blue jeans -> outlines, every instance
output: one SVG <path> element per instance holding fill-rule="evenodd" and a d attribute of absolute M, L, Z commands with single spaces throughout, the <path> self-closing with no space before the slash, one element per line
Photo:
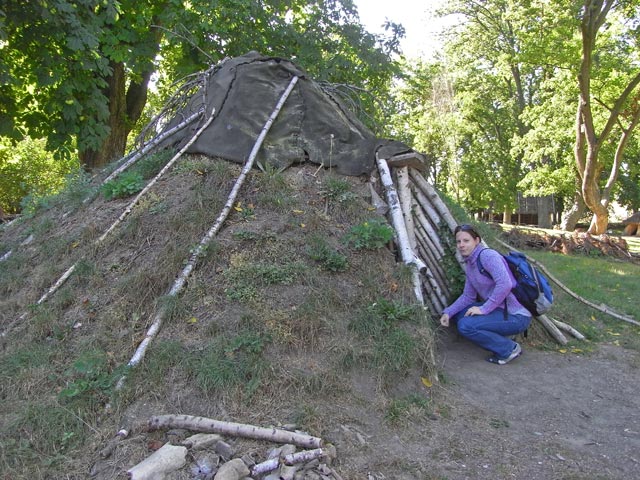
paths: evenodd
<path fill-rule="evenodd" d="M 509 356 L 514 348 L 516 343 L 507 336 L 515 335 L 526 330 L 531 322 L 531 317 L 523 315 L 515 315 L 509 314 L 505 317 L 504 310 L 499 308 L 488 314 L 484 315 L 463 316 L 470 307 L 483 305 L 480 303 L 475 303 L 470 305 L 457 314 L 452 317 L 452 321 L 456 323 L 458 330 L 462 336 L 481 347 L 493 353 L 500 358 L 505 358 Z"/>

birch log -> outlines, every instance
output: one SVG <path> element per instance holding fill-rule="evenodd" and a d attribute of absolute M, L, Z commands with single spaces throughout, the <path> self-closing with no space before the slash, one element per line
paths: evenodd
<path fill-rule="evenodd" d="M 414 225 L 415 224 L 417 229 L 422 223 L 426 223 L 430 227 L 433 232 L 433 236 L 427 236 L 428 240 L 428 244 L 431 246 L 431 250 L 433 254 L 436 258 L 441 259 L 444 255 L 444 249 L 442 245 L 441 241 L 439 237 L 435 231 L 431 226 L 415 197 L 416 196 L 412 196 L 412 210 L 415 217 Z M 422 229 L 426 230 L 423 226 Z"/>
<path fill-rule="evenodd" d="M 300 463 L 307 462 L 325 456 L 326 452 L 321 448 L 310 450 L 305 450 L 300 452 L 296 452 L 285 456 L 282 459 L 278 458 L 273 458 L 255 465 L 251 469 L 251 475 L 256 476 L 277 469 L 282 463 L 286 465 L 294 465 Z"/>
<path fill-rule="evenodd" d="M 429 252 L 424 248 L 420 235 L 418 235 L 418 250 L 421 254 L 424 259 L 428 269 L 433 276 L 439 287 L 442 291 L 445 297 L 449 297 L 450 290 L 447 284 L 447 280 L 441 270 L 440 265 L 434 264 Z"/>
<path fill-rule="evenodd" d="M 414 223 L 412 211 L 412 197 L 409 185 L 409 177 L 408 168 L 407 166 L 396 169 L 396 174 L 398 186 L 398 192 L 400 204 L 404 219 L 410 247 L 415 253 L 416 249 L 416 238 L 414 228 Z"/>
<path fill-rule="evenodd" d="M 185 429 L 193 431 L 208 433 L 216 433 L 225 435 L 271 441 L 276 443 L 289 444 L 312 449 L 322 448 L 322 442 L 320 438 L 280 429 L 259 427 L 253 425 L 221 421 L 202 417 L 187 415 L 159 415 L 150 418 L 147 425 L 150 431 L 161 429 Z"/>
<path fill-rule="evenodd" d="M 550 319 L 545 315 L 541 315 L 536 317 L 535 317 L 556 341 L 562 345 L 567 345 L 568 341 L 566 337 Z"/>
<path fill-rule="evenodd" d="M 112 180 L 136 162 L 153 148 L 164 140 L 178 131 L 184 128 L 194 121 L 197 118 L 203 114 L 200 110 L 187 118 L 179 124 L 155 137 L 141 149 L 133 155 L 119 167 L 103 180 L 103 185 L 109 181 Z"/>
<path fill-rule="evenodd" d="M 561 330 L 566 332 L 570 334 L 574 337 L 579 340 L 585 340 L 585 336 L 573 327 L 566 323 L 553 318 L 549 317 L 552 322 Z"/>
<path fill-rule="evenodd" d="M 438 255 L 432 245 L 433 245 L 426 236 L 424 232 L 421 228 L 416 228 L 416 234 L 417 242 L 419 247 L 423 252 L 422 256 L 424 259 L 426 264 L 438 273 L 442 282 L 446 282 L 446 277 L 442 262 L 442 256 Z"/>
<path fill-rule="evenodd" d="M 203 253 L 226 219 L 236 199 L 240 189 L 253 165 L 258 152 L 269 130 L 297 82 L 299 77 L 294 76 L 282 95 L 259 135 L 241 172 L 233 187 L 227 200 L 218 218 L 194 250 L 187 263 L 169 291 L 168 296 L 177 296 L 182 290 L 188 278 L 195 267 L 199 258 Z M 128 367 L 134 367 L 143 359 L 149 345 L 160 329 L 166 312 L 161 308 L 157 313 L 143 340 L 128 363 Z M 125 376 L 122 376 L 116 386 L 116 390 L 121 389 L 124 383 Z"/>
<path fill-rule="evenodd" d="M 422 293 L 422 288 L 419 276 L 420 274 L 416 265 L 416 256 L 412 249 L 408 239 L 408 235 L 397 192 L 394 185 L 386 160 L 379 158 L 376 153 L 376 159 L 381 179 L 385 189 L 393 224 L 397 235 L 399 247 L 403 261 L 408 265 L 412 265 L 413 271 L 413 279 L 414 293 L 418 302 L 424 305 L 424 299 Z"/>
<path fill-rule="evenodd" d="M 447 207 L 441 199 L 434 188 L 426 181 L 420 172 L 414 169 L 410 169 L 410 175 L 415 183 L 427 196 L 432 204 L 449 227 L 452 233 L 456 229 L 457 223 L 449 211 Z"/>

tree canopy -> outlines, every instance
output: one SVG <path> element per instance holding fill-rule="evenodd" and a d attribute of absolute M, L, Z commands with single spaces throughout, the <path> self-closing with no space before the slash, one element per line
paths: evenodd
<path fill-rule="evenodd" d="M 403 33 L 401 26 L 389 24 L 389 36 L 380 37 L 369 34 L 359 22 L 357 11 L 350 0 L 328 0 L 320 2 L 305 0 L 194 0 L 187 2 L 176 0 L 36 0 L 26 3 L 19 0 L 5 0 L 0 11 L 0 69 L 1 135 L 18 140 L 27 136 L 48 138 L 48 148 L 62 157 L 77 147 L 82 163 L 91 169 L 123 155 L 129 134 L 139 120 L 147 103 L 151 78 L 155 75 L 160 92 L 182 76 L 201 70 L 225 58 L 256 50 L 264 54 L 291 58 L 320 80 L 356 84 L 380 96 L 388 90 L 396 68 L 390 54 L 398 50 L 398 40 Z"/>
<path fill-rule="evenodd" d="M 504 212 L 506 221 L 514 207 L 518 190 L 530 195 L 553 195 L 568 208 L 562 225 L 570 230 L 581 217 L 585 206 L 593 213 L 590 233 L 604 233 L 607 227 L 608 209 L 612 196 L 633 209 L 638 209 L 636 180 L 638 167 L 636 127 L 639 120 L 640 76 L 638 69 L 638 28 L 640 17 L 637 2 L 609 0 L 559 1 L 456 0 L 448 3 L 440 13 L 461 19 L 458 26 L 446 33 L 445 54 L 431 63 L 417 65 L 418 74 L 399 92 L 404 111 L 422 118 L 411 127 L 419 129 L 411 135 L 424 143 L 435 162 L 436 181 L 439 187 L 472 211 Z M 421 89 L 428 105 L 417 105 L 414 92 Z M 444 137 L 434 133 L 434 125 L 447 125 Z M 437 93 L 440 85 L 448 85 L 448 96 Z"/>

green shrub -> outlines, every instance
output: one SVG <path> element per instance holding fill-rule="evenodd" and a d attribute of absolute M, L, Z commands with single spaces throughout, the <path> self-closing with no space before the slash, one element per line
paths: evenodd
<path fill-rule="evenodd" d="M 144 181 L 143 177 L 140 173 L 132 171 L 126 171 L 119 175 L 114 179 L 106 183 L 102 186 L 101 190 L 105 198 L 108 200 L 119 198 L 125 198 L 134 194 L 140 191 L 144 188 Z"/>
<path fill-rule="evenodd" d="M 267 364 L 263 358 L 263 352 L 270 338 L 262 333 L 244 331 L 232 338 L 218 337 L 214 343 L 207 349 L 193 356 L 189 364 L 189 368 L 199 387 L 206 391 L 221 390 L 227 390 L 235 387 L 244 386 L 245 392 L 250 395 L 255 392 L 261 382 L 262 374 Z"/>
<path fill-rule="evenodd" d="M 58 396 L 63 401 L 72 402 L 77 406 L 81 403 L 86 403 L 90 405 L 108 398 L 111 392 L 111 389 L 124 370 L 122 368 L 110 371 L 108 367 L 108 360 L 105 352 L 98 350 L 90 350 L 81 353 L 69 369 L 67 370 L 66 375 L 69 379 L 65 388 L 61 390 Z"/>
<path fill-rule="evenodd" d="M 39 199 L 59 192 L 67 182 L 66 176 L 79 171 L 79 163 L 76 157 L 65 159 L 54 159 L 52 154 L 46 151 L 46 139 L 32 139 L 28 137 L 14 146 L 8 140 L 0 139 L 0 206 L 7 213 L 17 213 L 23 211 L 23 205 L 31 206 L 34 211 Z"/>
<path fill-rule="evenodd" d="M 357 198 L 357 195 L 351 191 L 352 186 L 348 180 L 339 177 L 329 176 L 324 181 L 320 193 L 327 200 L 335 202 L 339 204 L 352 201 Z"/>
<path fill-rule="evenodd" d="M 323 238 L 314 235 L 310 240 L 307 249 L 308 255 L 314 260 L 320 263 L 322 268 L 333 272 L 338 272 L 345 271 L 348 266 L 347 257 L 332 249 Z"/>
<path fill-rule="evenodd" d="M 356 249 L 376 249 L 385 246 L 394 237 L 394 230 L 384 219 L 375 218 L 363 222 L 351 228 L 346 237 L 346 241 L 348 245 L 352 245 Z"/>

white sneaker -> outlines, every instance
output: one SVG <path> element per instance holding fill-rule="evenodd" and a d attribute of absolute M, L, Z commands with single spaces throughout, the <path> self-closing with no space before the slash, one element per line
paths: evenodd
<path fill-rule="evenodd" d="M 502 359 L 496 356 L 492 356 L 487 359 L 490 363 L 496 363 L 494 364 L 504 365 L 517 358 L 522 354 L 522 350 L 521 346 L 516 342 L 511 354 L 507 357 Z"/>

